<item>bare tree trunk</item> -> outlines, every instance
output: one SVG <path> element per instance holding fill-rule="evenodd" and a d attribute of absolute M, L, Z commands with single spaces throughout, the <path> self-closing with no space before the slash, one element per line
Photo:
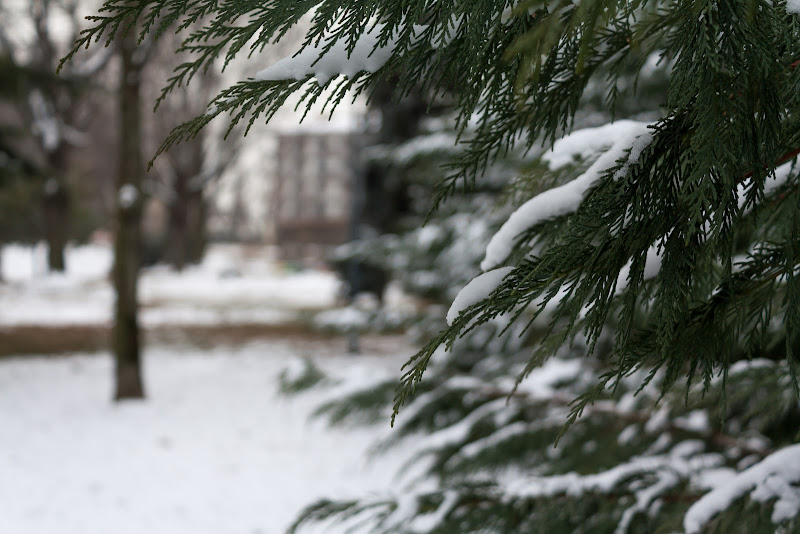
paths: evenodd
<path fill-rule="evenodd" d="M 196 263 L 199 252 L 195 243 L 198 239 L 199 227 L 205 225 L 204 214 L 197 208 L 197 203 L 203 201 L 202 192 L 203 184 L 197 182 L 202 179 L 203 161 L 204 157 L 202 139 L 198 138 L 189 141 L 178 147 L 172 158 L 172 166 L 174 170 L 172 187 L 173 195 L 170 204 L 170 215 L 168 233 L 166 258 L 169 263 L 178 270 L 182 270 L 188 263 Z"/>
<path fill-rule="evenodd" d="M 116 293 L 115 322 L 113 333 L 113 345 L 116 362 L 116 387 L 115 400 L 145 397 L 141 378 L 140 339 L 137 296 L 138 272 L 140 263 L 142 199 L 141 188 L 143 169 L 141 137 L 140 90 L 142 64 L 136 61 L 136 32 L 132 30 L 120 40 L 121 72 L 119 91 L 119 153 L 117 183 L 114 281 Z"/>
<path fill-rule="evenodd" d="M 187 262 L 187 215 L 188 207 L 187 205 L 186 178 L 182 173 L 178 172 L 173 186 L 174 192 L 174 196 L 169 205 L 169 224 L 168 228 L 166 256 L 167 262 L 177 270 L 183 270 Z"/>
<path fill-rule="evenodd" d="M 43 216 L 45 238 L 48 248 L 48 267 L 51 272 L 65 272 L 65 250 L 69 234 L 69 195 L 67 189 L 61 181 L 55 178 L 51 178 L 46 181 L 43 198 Z"/>
<path fill-rule="evenodd" d="M 69 149 L 66 144 L 60 143 L 58 147 L 47 155 L 47 165 L 53 176 L 45 182 L 43 196 L 43 217 L 45 238 L 48 248 L 48 267 L 51 272 L 63 272 L 65 268 L 65 249 L 69 237 L 70 215 L 70 194 L 64 179 L 69 167 L 68 153 Z"/>
<path fill-rule="evenodd" d="M 185 268 L 187 264 L 197 264 L 202 260 L 205 250 L 207 238 L 205 226 L 206 220 L 206 206 L 202 190 L 188 190 L 185 183 L 179 183 L 175 189 L 176 196 L 169 206 L 169 225 L 165 258 L 169 264 L 179 271 Z"/>
<path fill-rule="evenodd" d="M 207 243 L 206 221 L 207 215 L 207 206 L 203 193 L 203 189 L 189 192 L 187 208 L 187 261 L 192 264 L 197 264 L 202 261 L 205 251 Z"/>

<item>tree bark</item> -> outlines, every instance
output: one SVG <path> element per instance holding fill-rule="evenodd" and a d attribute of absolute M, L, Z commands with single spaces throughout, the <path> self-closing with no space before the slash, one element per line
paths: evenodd
<path fill-rule="evenodd" d="M 165 257 L 166 261 L 178 271 L 182 270 L 189 264 L 197 264 L 201 262 L 204 254 L 207 242 L 206 227 L 206 205 L 202 190 L 192 191 L 182 190 L 178 187 L 176 197 L 170 205 L 168 236 Z"/>
<path fill-rule="evenodd" d="M 119 148 L 117 181 L 114 283 L 116 292 L 115 321 L 112 338 L 115 357 L 115 400 L 144 398 L 144 390 L 141 377 L 140 332 L 138 321 L 138 302 L 137 297 L 138 273 L 140 262 L 142 198 L 141 187 L 144 168 L 142 158 L 141 135 L 140 90 L 142 65 L 135 60 L 136 32 L 132 30 L 120 39 L 121 70 L 119 88 Z"/>
<path fill-rule="evenodd" d="M 166 256 L 167 262 L 178 271 L 184 270 L 187 262 L 187 228 L 188 222 L 187 181 L 186 176 L 178 171 L 173 188 L 174 196 L 169 206 L 169 221 Z"/>
<path fill-rule="evenodd" d="M 56 178 L 51 178 L 46 181 L 42 204 L 45 239 L 48 247 L 48 269 L 52 272 L 65 272 L 65 250 L 69 235 L 69 194 L 64 184 Z"/>
<path fill-rule="evenodd" d="M 202 189 L 190 192 L 188 197 L 187 214 L 187 261 L 191 264 L 197 264 L 201 262 L 205 253 L 207 242 L 206 221 L 207 215 L 207 207 Z"/>
<path fill-rule="evenodd" d="M 69 166 L 68 154 L 69 148 L 62 141 L 56 149 L 47 154 L 47 168 L 54 175 L 45 182 L 42 200 L 43 218 L 45 238 L 48 248 L 48 269 L 52 272 L 65 272 L 65 251 L 67 242 L 69 238 L 70 208 L 70 195 L 65 179 Z"/>
<path fill-rule="evenodd" d="M 204 155 L 202 139 L 197 138 L 187 142 L 176 148 L 172 158 L 172 166 L 174 173 L 172 186 L 173 194 L 170 204 L 170 210 L 166 257 L 168 263 L 178 270 L 182 270 L 187 264 L 196 263 L 202 258 L 204 237 L 205 214 L 203 205 L 203 184 L 197 183 L 202 177 L 202 170 Z"/>

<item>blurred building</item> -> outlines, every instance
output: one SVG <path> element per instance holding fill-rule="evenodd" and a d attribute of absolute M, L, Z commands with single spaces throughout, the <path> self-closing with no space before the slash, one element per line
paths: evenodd
<path fill-rule="evenodd" d="M 285 259 L 323 259 L 330 249 L 348 239 L 353 207 L 352 184 L 354 180 L 354 147 L 370 126 L 367 120 L 367 105 L 364 98 L 344 99 L 332 111 L 322 97 L 307 110 L 299 95 L 292 95 L 267 124 L 257 121 L 249 125 L 247 136 L 242 136 L 244 128 L 234 129 L 226 142 L 222 140 L 230 123 L 224 120 L 214 121 L 207 126 L 214 134 L 205 151 L 228 163 L 221 174 L 208 188 L 209 211 L 207 221 L 208 236 L 214 241 L 234 241 L 275 246 L 275 255 Z M 301 21 L 280 42 L 267 46 L 256 58 L 242 57 L 233 60 L 221 76 L 221 86 L 227 86 L 252 76 L 255 72 L 284 57 L 290 56 L 304 39 L 308 21 Z M 239 139 L 239 145 L 232 154 L 225 148 L 232 139 Z"/>
<path fill-rule="evenodd" d="M 244 147 L 237 155 L 237 165 L 209 190 L 211 210 L 208 226 L 212 240 L 247 242 L 274 246 L 276 255 L 285 260 L 321 260 L 326 258 L 333 248 L 349 240 L 352 234 L 353 215 L 360 200 L 353 195 L 358 179 L 359 146 L 363 146 L 365 135 L 352 129 L 319 127 L 289 131 L 265 130 L 248 136 Z"/>
<path fill-rule="evenodd" d="M 355 187 L 357 176 L 356 152 L 361 135 L 349 133 L 336 132 L 332 133 L 296 133 L 279 135 L 277 142 L 277 169 L 271 209 L 274 219 L 274 240 L 283 259 L 317 259 L 325 257 L 332 248 L 350 239 Z"/>

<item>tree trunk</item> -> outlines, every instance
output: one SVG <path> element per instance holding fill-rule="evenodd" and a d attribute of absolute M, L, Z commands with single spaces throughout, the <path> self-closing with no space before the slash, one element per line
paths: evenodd
<path fill-rule="evenodd" d="M 43 199 L 43 217 L 45 237 L 48 248 L 48 269 L 52 272 L 65 272 L 65 250 L 69 233 L 69 194 L 63 183 L 55 178 L 49 178 L 45 184 Z"/>
<path fill-rule="evenodd" d="M 182 270 L 188 263 L 197 263 L 202 256 L 204 239 L 205 216 L 203 202 L 203 186 L 198 182 L 202 177 L 202 171 L 204 155 L 202 140 L 198 138 L 186 142 L 176 149 L 172 158 L 172 166 L 175 171 L 172 185 L 174 195 L 170 207 L 170 225 L 169 223 L 166 257 L 169 263 L 178 270 Z"/>
<path fill-rule="evenodd" d="M 167 248 L 165 256 L 168 263 L 177 270 L 183 270 L 187 264 L 197 264 L 202 260 L 205 250 L 207 239 L 205 226 L 206 212 L 206 205 L 202 190 L 189 190 L 184 183 L 180 183 L 175 189 L 176 197 L 170 205 L 170 219 L 168 231 Z"/>
<path fill-rule="evenodd" d="M 141 377 L 140 338 L 137 295 L 138 273 L 140 263 L 142 198 L 141 187 L 143 168 L 141 141 L 140 91 L 142 65 L 135 61 L 136 32 L 132 30 L 120 40 L 121 72 L 119 88 L 119 149 L 117 182 L 114 281 L 116 293 L 115 322 L 113 333 L 113 346 L 115 357 L 116 400 L 145 397 Z"/>
<path fill-rule="evenodd" d="M 166 256 L 167 262 L 178 271 L 184 270 L 187 260 L 187 217 L 188 213 L 187 184 L 186 176 L 178 171 L 174 185 L 174 196 L 169 206 L 169 221 Z"/>
<path fill-rule="evenodd" d="M 48 267 L 51 272 L 65 272 L 65 249 L 69 237 L 70 207 L 70 194 L 64 178 L 69 167 L 68 154 L 68 146 L 62 142 L 56 149 L 47 154 L 47 165 L 53 176 L 45 182 L 43 196 L 43 217 L 45 237 L 48 248 Z"/>

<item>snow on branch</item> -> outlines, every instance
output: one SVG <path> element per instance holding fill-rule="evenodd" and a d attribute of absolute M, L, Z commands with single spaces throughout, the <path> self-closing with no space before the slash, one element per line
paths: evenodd
<path fill-rule="evenodd" d="M 375 72 L 384 66 L 391 57 L 397 44 L 397 38 L 390 39 L 386 45 L 380 46 L 381 36 L 386 25 L 376 24 L 359 36 L 352 48 L 347 39 L 339 38 L 333 43 L 323 41 L 313 46 L 309 45 L 296 55 L 284 58 L 256 73 L 255 79 L 259 81 L 303 80 L 308 77 L 314 77 L 321 86 L 336 76 L 341 74 L 351 78 L 359 72 Z"/>
<path fill-rule="evenodd" d="M 373 73 L 379 70 L 395 55 L 399 37 L 394 31 L 387 37 L 387 25 L 369 21 L 365 31 L 359 35 L 355 41 L 342 37 L 341 27 L 332 29 L 330 34 L 292 56 L 283 58 L 274 64 L 256 73 L 255 80 L 262 81 L 302 80 L 313 76 L 321 86 L 339 74 L 351 78 L 361 72 Z M 438 28 L 422 25 L 411 25 L 410 43 L 424 42 L 433 48 L 440 49 L 451 42 L 454 34 L 461 24 L 463 18 L 454 16 L 444 27 Z"/>
<path fill-rule="evenodd" d="M 765 503 L 775 500 L 771 520 L 776 524 L 790 519 L 800 514 L 800 489 L 795 485 L 800 483 L 800 443 L 784 448 L 772 454 L 760 462 L 735 476 L 725 484 L 720 485 L 705 495 L 690 507 L 684 517 L 684 528 L 687 534 L 699 533 L 707 523 L 717 514 L 727 509 L 736 501 L 749 493 L 752 500 Z"/>
<path fill-rule="evenodd" d="M 660 497 L 683 481 L 702 473 L 717 469 L 725 462 L 720 454 L 702 452 L 704 448 L 703 442 L 696 440 L 688 440 L 675 445 L 668 454 L 636 457 L 609 470 L 594 474 L 582 475 L 574 472 L 552 476 L 520 477 L 508 474 L 500 483 L 507 497 L 546 498 L 561 495 L 578 497 L 589 493 L 610 494 L 626 487 L 634 493 L 635 500 L 623 514 L 615 532 L 624 533 L 637 513 L 647 512 L 650 506 Z"/>
<path fill-rule="evenodd" d="M 485 299 L 502 281 L 513 269 L 512 267 L 502 267 L 497 269 L 486 272 L 478 276 L 468 283 L 457 295 L 447 313 L 446 318 L 448 325 L 452 325 L 455 320 L 463 310 Z"/>
<path fill-rule="evenodd" d="M 627 162 L 614 176 L 622 176 L 630 165 L 637 162 L 642 152 L 652 140 L 652 135 L 648 131 L 648 123 L 634 121 L 622 120 L 599 127 L 580 130 L 561 139 L 554 144 L 551 152 L 542 157 L 553 169 L 574 162 L 576 158 L 590 154 L 605 146 L 611 145 L 582 175 L 564 185 L 550 189 L 532 198 L 515 211 L 492 239 L 487 247 L 485 258 L 481 264 L 483 270 L 488 271 L 502 264 L 512 252 L 515 240 L 521 233 L 538 223 L 547 219 L 575 211 L 583 199 L 586 192 L 599 178 L 630 150 Z"/>
<path fill-rule="evenodd" d="M 454 446 L 466 441 L 471 431 L 476 423 L 493 415 L 504 411 L 507 405 L 507 398 L 501 397 L 491 401 L 487 402 L 454 424 L 432 433 L 419 440 L 417 444 L 421 453 L 426 451 L 435 452 L 447 446 Z"/>
<path fill-rule="evenodd" d="M 554 143 L 552 150 L 541 158 L 553 169 L 573 163 L 580 158 L 585 158 L 611 145 L 581 176 L 561 186 L 550 189 L 532 198 L 515 211 L 489 242 L 481 268 L 486 272 L 474 279 L 458 293 L 447 314 L 447 323 L 452 326 L 460 312 L 488 297 L 491 293 L 513 269 L 509 267 L 496 268 L 506 260 L 513 250 L 515 239 L 528 228 L 544 220 L 576 211 L 586 192 L 602 175 L 628 153 L 625 163 L 614 173 L 614 178 L 618 179 L 626 175 L 631 165 L 638 161 L 643 151 L 652 141 L 652 134 L 648 131 L 649 123 L 621 120 L 601 127 L 579 130 Z M 655 247 L 648 254 L 648 275 L 652 277 L 658 272 L 661 260 Z M 620 278 L 620 288 L 625 286 L 626 272 Z"/>
<path fill-rule="evenodd" d="M 402 434 L 415 419 L 432 404 L 454 391 L 461 390 L 469 390 L 479 388 L 484 385 L 484 381 L 479 378 L 465 375 L 457 375 L 447 379 L 436 387 L 435 389 L 418 395 L 415 401 L 404 413 L 403 423 L 398 426 L 398 434 Z"/>
<path fill-rule="evenodd" d="M 763 192 L 765 196 L 772 194 L 786 183 L 792 175 L 795 165 L 793 161 L 789 161 L 780 165 L 774 169 L 774 173 L 768 176 L 764 183 L 764 187 Z M 752 185 L 751 180 L 746 180 L 738 185 L 737 189 L 738 207 L 744 210 L 745 213 L 749 211 L 752 205 L 748 205 L 748 191 Z"/>

